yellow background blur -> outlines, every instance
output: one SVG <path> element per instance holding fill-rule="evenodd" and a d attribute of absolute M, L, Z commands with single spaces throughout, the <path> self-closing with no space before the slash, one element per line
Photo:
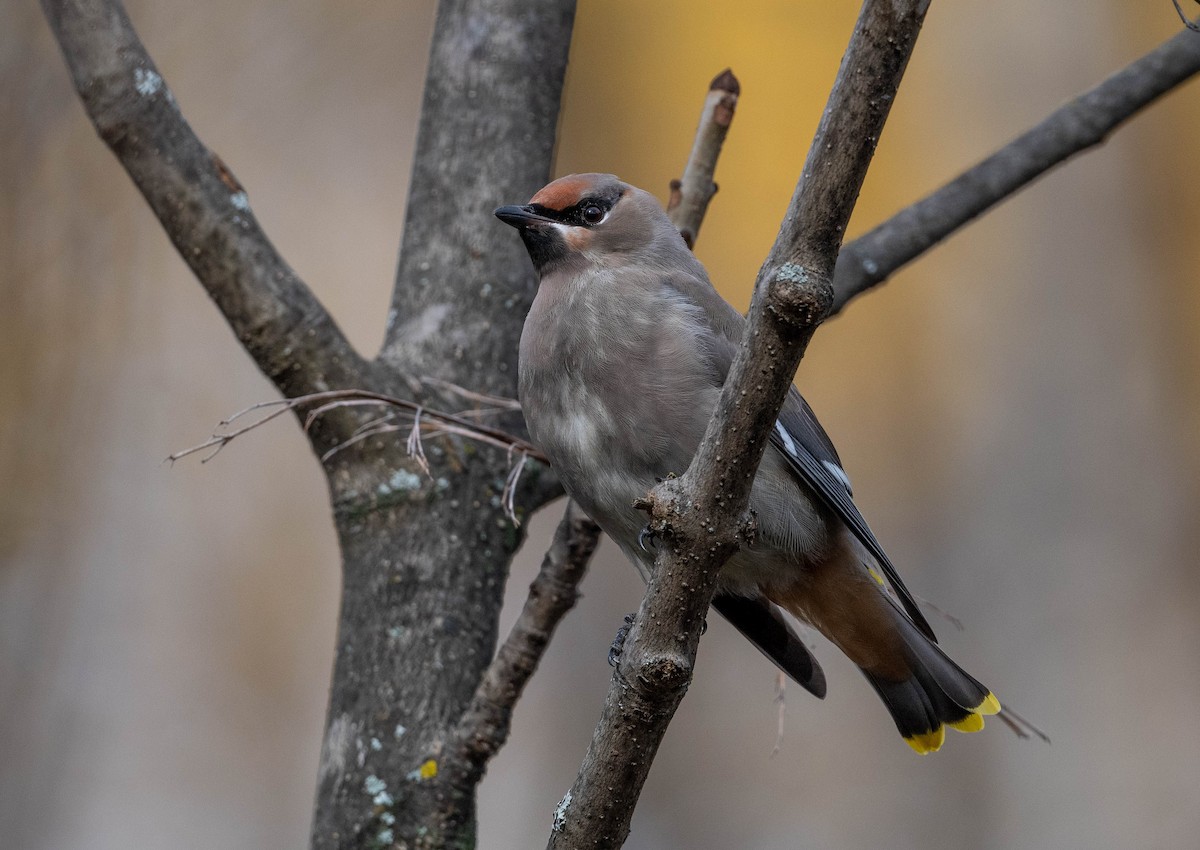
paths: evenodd
<path fill-rule="evenodd" d="M 949 652 L 1052 735 L 1053 745 L 1016 741 L 999 722 L 922 760 L 904 746 L 867 683 L 828 645 L 817 648 L 831 685 L 824 703 L 789 690 L 783 748 L 775 757 L 774 670 L 720 621 L 705 636 L 695 682 L 665 742 L 636 816 L 628 848 L 1192 847 L 1199 832 L 1200 579 L 1197 550 L 1200 289 L 1196 285 L 1200 90 L 1192 83 L 1118 133 L 1105 147 L 1053 174 L 935 251 L 819 331 L 797 379 L 839 446 L 864 511 L 913 589 L 967 622 L 965 633 L 934 621 Z M 210 463 L 159 464 L 166 454 L 201 440 L 223 416 L 275 393 L 244 355 L 84 116 L 35 4 L 6 4 L 0 39 L 0 671 L 0 846 L 18 848 L 292 848 L 306 843 L 335 623 L 338 562 L 321 475 L 295 425 L 282 423 L 239 441 Z M 193 126 L 239 175 L 267 232 L 365 353 L 375 350 L 384 328 L 432 14 L 431 3 L 137 2 L 128 10 Z M 661 195 L 682 169 L 708 80 L 731 65 L 744 88 L 697 250 L 718 285 L 739 308 L 774 236 L 858 9 L 852 2 L 646 3 L 587 0 L 580 5 L 556 171 L 612 171 Z M 939 184 L 1180 28 L 1169 0 L 1141 3 L 935 2 L 851 225 L 852 237 Z M 634 571 L 606 547 L 517 713 L 513 738 L 481 786 L 480 848 L 539 847 L 586 746 L 607 684 L 606 645 L 641 593 Z M 555 517 L 539 517 L 511 582 L 509 602 L 522 599 Z"/>

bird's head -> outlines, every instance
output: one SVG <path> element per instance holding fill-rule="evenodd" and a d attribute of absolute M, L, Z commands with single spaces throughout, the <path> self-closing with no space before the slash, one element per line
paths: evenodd
<path fill-rule="evenodd" d="M 648 193 L 623 182 L 611 174 L 575 174 L 558 179 L 539 190 L 525 206 L 510 205 L 497 208 L 494 213 L 500 220 L 518 229 L 536 269 L 541 274 L 565 264 L 605 265 L 637 258 L 669 258 L 663 255 L 688 249 L 656 199 Z"/>

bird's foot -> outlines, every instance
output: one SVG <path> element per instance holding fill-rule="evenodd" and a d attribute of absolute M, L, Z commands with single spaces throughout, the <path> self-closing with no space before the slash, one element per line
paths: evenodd
<path fill-rule="evenodd" d="M 608 663 L 613 667 L 617 667 L 629 631 L 634 621 L 634 615 L 633 613 L 624 616 L 624 624 L 619 628 L 609 649 L 608 656 Z"/>
<path fill-rule="evenodd" d="M 648 523 L 639 532 L 637 542 L 642 551 L 648 552 L 652 549 L 656 549 L 656 545 L 657 535 Z"/>

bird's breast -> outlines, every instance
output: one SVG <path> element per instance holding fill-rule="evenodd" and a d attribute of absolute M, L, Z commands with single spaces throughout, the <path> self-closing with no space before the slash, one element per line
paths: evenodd
<path fill-rule="evenodd" d="M 557 292 L 543 286 L 526 321 L 521 343 L 519 384 L 521 401 L 533 441 L 546 453 L 570 494 L 595 516 L 606 505 L 628 505 L 652 486 L 656 478 L 686 470 L 718 395 L 701 355 L 689 306 L 641 288 L 620 286 L 619 281 L 606 280 Z M 630 508 L 631 521 L 645 522 Z"/>

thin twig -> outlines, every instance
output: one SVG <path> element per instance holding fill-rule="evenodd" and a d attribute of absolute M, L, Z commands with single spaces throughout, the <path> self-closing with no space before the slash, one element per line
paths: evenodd
<path fill-rule="evenodd" d="M 529 442 L 499 429 L 471 422 L 460 415 L 431 410 L 416 402 L 363 390 L 338 390 L 311 394 L 295 398 L 260 402 L 239 411 L 221 422 L 219 427 L 228 425 L 251 412 L 274 407 L 271 413 L 227 433 L 215 433 L 205 442 L 168 456 L 164 462 L 172 462 L 209 448 L 213 450 L 200 461 L 206 462 L 214 457 L 233 439 L 268 422 L 284 413 L 309 404 L 317 405 L 304 416 L 304 427 L 306 431 L 322 416 L 340 408 L 376 405 L 390 406 L 413 416 L 406 443 L 407 453 L 432 481 L 432 475 L 422 442 L 422 429 L 429 436 L 459 436 L 506 450 L 511 458 L 514 452 L 518 454 L 517 460 L 508 472 L 502 498 L 505 515 L 518 527 L 522 524 L 515 507 L 516 489 L 526 460 L 531 458 L 547 464 L 546 457 Z M 321 456 L 322 463 L 349 447 L 372 437 L 400 431 L 403 426 L 389 424 L 395 413 L 371 419 L 354 430 L 350 436 L 327 449 Z M 505 402 L 509 400 L 489 397 L 491 401 Z"/>
<path fill-rule="evenodd" d="M 515 512 L 514 502 L 516 491 L 527 457 L 524 452 L 520 452 L 507 477 L 502 495 L 502 504 L 506 515 L 519 527 L 521 523 Z"/>
<path fill-rule="evenodd" d="M 419 380 L 421 384 L 437 388 L 451 393 L 465 399 L 489 404 L 496 408 L 511 411 L 521 411 L 521 406 L 518 400 L 473 391 L 452 382 L 430 376 L 422 376 Z"/>
<path fill-rule="evenodd" d="M 1028 739 L 1032 733 L 1048 744 L 1052 741 L 1047 734 L 1020 714 L 1013 710 L 1011 706 L 1006 703 L 996 717 L 1004 723 L 1021 739 Z"/>
<path fill-rule="evenodd" d="M 914 597 L 921 606 L 929 610 L 939 616 L 954 627 L 957 631 L 965 631 L 965 626 L 962 620 L 956 616 L 946 611 L 926 598 L 914 593 Z"/>
<path fill-rule="evenodd" d="M 429 465 L 423 447 L 421 439 L 421 420 L 422 408 L 418 407 L 413 416 L 413 423 L 407 441 L 407 452 L 418 464 L 427 477 L 432 478 Z"/>
<path fill-rule="evenodd" d="M 398 414 L 392 411 L 375 418 L 368 420 L 358 427 L 352 436 L 357 436 L 378 427 L 386 426 L 390 423 L 395 421 Z"/>
<path fill-rule="evenodd" d="M 718 188 L 713 179 L 718 158 L 735 112 L 741 86 L 729 68 L 713 79 L 703 107 L 693 146 L 681 180 L 671 180 L 671 194 L 667 209 L 668 214 L 690 248 L 694 247 L 707 207 Z"/>
<path fill-rule="evenodd" d="M 775 687 L 775 700 L 777 708 L 777 725 L 775 742 L 771 754 L 772 758 L 779 754 L 782 748 L 785 728 L 787 681 L 785 674 L 781 671 L 777 671 Z"/>
<path fill-rule="evenodd" d="M 321 416 L 340 408 L 375 405 L 391 406 L 413 416 L 406 444 L 408 454 L 428 477 L 433 479 L 422 441 L 422 430 L 429 436 L 459 436 L 499 448 L 519 455 L 507 476 L 502 501 L 506 516 L 517 526 L 522 523 L 515 509 L 515 493 L 526 459 L 533 459 L 547 464 L 545 456 L 526 440 L 496 428 L 472 422 L 459 415 L 430 410 L 416 402 L 363 390 L 340 390 L 309 394 L 295 398 L 260 402 L 239 411 L 221 422 L 218 427 L 223 427 L 252 412 L 269 408 L 276 408 L 266 415 L 226 433 L 215 433 L 206 441 L 168 456 L 164 461 L 170 463 L 206 449 L 213 449 L 200 460 L 205 463 L 213 458 L 232 440 L 298 407 L 317 404 L 303 419 L 306 432 Z M 399 431 L 403 426 L 390 424 L 396 414 L 392 413 L 368 421 L 354 430 L 347 438 L 329 447 L 321 456 L 322 463 L 349 447 L 372 437 Z"/>
<path fill-rule="evenodd" d="M 833 315 L 842 310 L 850 300 L 887 280 L 893 273 L 995 205 L 1071 157 L 1097 145 L 1128 119 L 1200 71 L 1200 36 L 1183 30 L 1149 53 L 1050 114 L 1047 118 L 944 186 L 843 247 L 835 268 Z"/>
<path fill-rule="evenodd" d="M 201 463 L 206 463 L 214 457 L 233 439 L 278 417 L 292 409 L 294 405 L 289 404 L 286 400 L 276 400 L 278 401 L 258 403 L 233 415 L 220 423 L 218 427 L 226 426 L 252 411 L 268 406 L 278 406 L 273 412 L 225 434 L 214 433 L 209 439 L 199 444 L 167 456 L 164 461 L 172 464 L 185 457 L 211 448 L 213 451 L 201 458 Z"/>
<path fill-rule="evenodd" d="M 468 793 L 484 774 L 488 762 L 507 740 L 510 731 L 512 711 L 528 681 L 535 671 L 558 624 L 578 599 L 578 586 L 599 540 L 600 530 L 573 502 L 569 502 L 519 617 L 485 674 L 443 751 L 440 780 L 454 790 Z"/>
<path fill-rule="evenodd" d="M 380 424 L 372 428 L 359 430 L 353 436 L 329 449 L 321 455 L 322 464 L 328 462 L 332 457 L 353 446 L 370 438 L 398 432 L 403 429 L 401 425 Z"/>
<path fill-rule="evenodd" d="M 1172 1 L 1180 19 L 1188 29 L 1200 32 L 1200 25 L 1192 21 L 1187 17 L 1179 3 L 1178 0 L 1172 0 Z"/>
<path fill-rule="evenodd" d="M 218 451 L 235 438 L 268 422 L 285 412 L 300 407 L 320 402 L 319 406 L 306 415 L 304 424 L 306 429 L 312 426 L 318 417 L 340 407 L 371 405 L 391 406 L 413 414 L 418 413 L 446 433 L 462 436 L 503 449 L 520 451 L 530 458 L 547 463 L 544 455 L 528 441 L 497 428 L 472 422 L 461 415 L 432 410 L 412 401 L 366 390 L 351 389 L 320 392 L 292 398 L 259 402 L 222 421 L 219 426 L 227 425 L 251 412 L 274 407 L 274 412 L 225 434 L 217 433 L 202 443 L 168 456 L 165 460 L 171 462 L 215 446 Z M 333 446 L 329 451 L 339 451 L 347 444 L 361 440 L 364 433 L 370 433 L 359 426 L 344 443 Z"/>

